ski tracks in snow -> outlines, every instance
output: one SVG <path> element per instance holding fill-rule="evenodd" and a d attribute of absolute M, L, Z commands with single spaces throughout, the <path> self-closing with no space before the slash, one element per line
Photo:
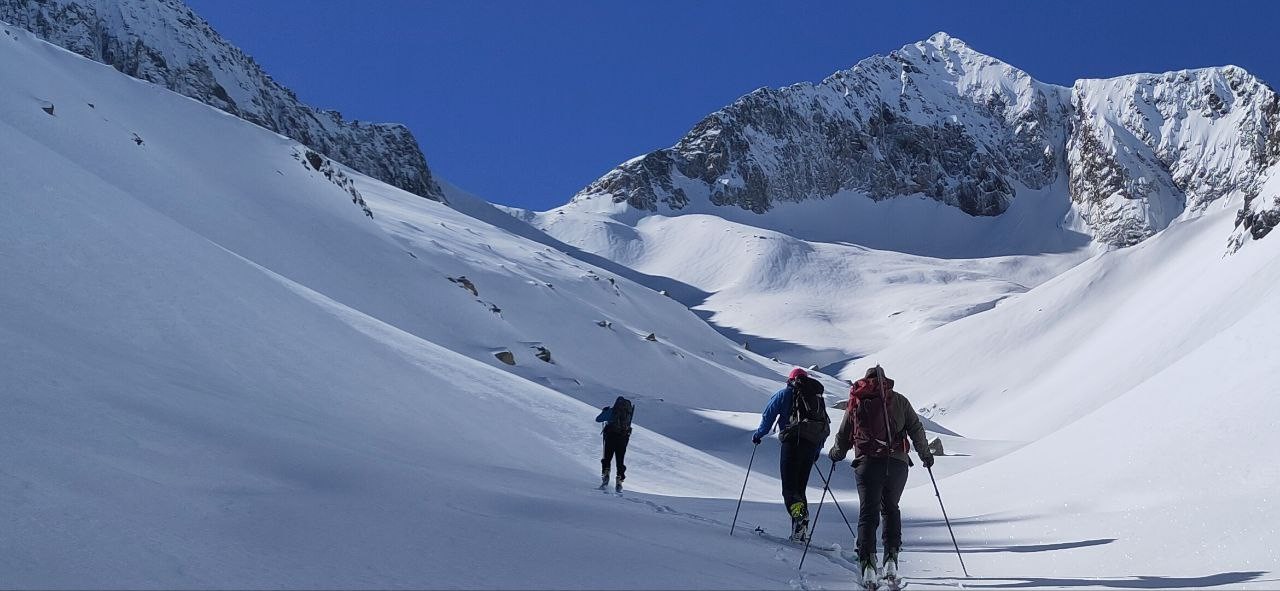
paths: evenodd
<path fill-rule="evenodd" d="M 670 506 L 641 497 L 627 491 L 618 493 L 609 492 L 627 501 L 644 506 L 659 514 L 672 516 L 696 523 L 728 529 L 730 525 L 721 520 L 694 513 L 680 510 Z M 788 556 L 787 549 L 803 550 L 803 546 L 793 544 L 785 538 L 767 533 L 756 524 L 740 520 L 747 527 L 755 528 L 755 537 L 776 544 L 774 559 L 786 563 L 796 563 L 798 568 L 798 560 Z M 819 546 L 809 546 L 809 553 L 821 556 L 833 565 L 851 573 L 856 573 L 856 564 L 845 557 L 842 548 L 837 544 L 833 544 L 829 547 Z M 802 570 L 797 578 L 789 580 L 789 584 L 792 589 L 802 590 L 823 589 L 821 585 L 816 586 Z"/>

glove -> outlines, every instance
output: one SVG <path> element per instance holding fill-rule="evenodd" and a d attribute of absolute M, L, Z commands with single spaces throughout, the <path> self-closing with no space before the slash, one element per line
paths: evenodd
<path fill-rule="evenodd" d="M 753 435 L 752 439 L 752 443 L 755 445 L 759 445 L 762 439 L 758 436 Z"/>
<path fill-rule="evenodd" d="M 847 451 L 834 446 L 829 450 L 828 456 L 833 462 L 837 462 L 841 461 L 846 457 Z"/>
<path fill-rule="evenodd" d="M 921 457 L 922 465 L 927 469 L 931 468 L 934 464 L 935 459 L 933 455 L 928 455 Z"/>

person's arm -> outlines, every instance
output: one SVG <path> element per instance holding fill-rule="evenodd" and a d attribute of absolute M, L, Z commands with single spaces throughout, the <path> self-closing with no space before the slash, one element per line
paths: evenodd
<path fill-rule="evenodd" d="M 783 408 L 788 388 L 784 388 L 773 395 L 762 413 L 762 419 L 759 427 L 753 435 L 753 441 L 758 442 L 771 431 Z"/>
<path fill-rule="evenodd" d="M 907 398 L 899 393 L 898 401 L 904 420 L 904 430 L 911 439 L 919 457 L 927 469 L 933 464 L 932 454 L 929 449 L 926 434 L 918 415 Z"/>
<path fill-rule="evenodd" d="M 610 420 L 612 415 L 612 411 L 611 407 L 607 406 L 602 408 L 602 412 L 596 417 L 595 422 L 606 422 Z"/>

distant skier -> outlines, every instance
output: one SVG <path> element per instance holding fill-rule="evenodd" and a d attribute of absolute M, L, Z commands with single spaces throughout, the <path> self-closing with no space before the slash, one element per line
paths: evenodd
<path fill-rule="evenodd" d="M 603 407 L 602 412 L 596 417 L 595 421 L 605 423 L 602 432 L 604 443 L 604 454 L 602 460 L 602 480 L 600 488 L 605 488 L 608 484 L 610 472 L 610 465 L 616 455 L 617 474 L 615 484 L 615 491 L 621 492 L 626 470 L 624 458 L 632 429 L 631 424 L 634 411 L 634 407 L 630 400 L 619 395 L 612 406 Z"/>
<path fill-rule="evenodd" d="M 884 518 L 883 542 L 884 546 L 883 577 L 893 587 L 897 581 L 898 556 L 902 545 L 902 527 L 899 503 L 907 481 L 910 463 L 908 437 L 915 448 L 924 466 L 929 469 L 934 463 L 920 419 L 907 398 L 893 390 L 894 381 L 886 377 L 881 367 L 875 366 L 851 387 L 849 403 L 829 455 L 833 462 L 842 461 L 851 447 L 855 451 L 853 464 L 860 500 L 860 510 L 856 544 L 861 582 L 869 586 L 875 584 L 881 576 L 876 567 L 876 532 L 882 514 Z"/>
<path fill-rule="evenodd" d="M 763 411 L 761 424 L 752 437 L 752 442 L 757 445 L 772 429 L 776 420 L 781 444 L 780 459 L 780 472 L 784 504 L 792 520 L 792 541 L 804 541 L 808 534 L 808 511 L 806 490 L 810 472 L 830 432 L 830 420 L 827 413 L 822 384 L 809 376 L 804 370 L 797 368 L 790 373 L 786 386 L 773 395 Z"/>

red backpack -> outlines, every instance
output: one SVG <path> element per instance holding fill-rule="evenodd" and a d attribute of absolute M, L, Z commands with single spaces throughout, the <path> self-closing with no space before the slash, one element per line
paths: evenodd
<path fill-rule="evenodd" d="M 864 378 L 855 383 L 850 392 L 849 411 L 852 422 L 852 446 L 859 451 L 858 456 L 875 457 L 887 457 L 896 451 L 907 451 L 907 439 L 903 438 L 896 442 L 891 431 L 890 405 L 893 394 L 893 380 L 884 379 L 885 384 L 877 380 Z"/>

